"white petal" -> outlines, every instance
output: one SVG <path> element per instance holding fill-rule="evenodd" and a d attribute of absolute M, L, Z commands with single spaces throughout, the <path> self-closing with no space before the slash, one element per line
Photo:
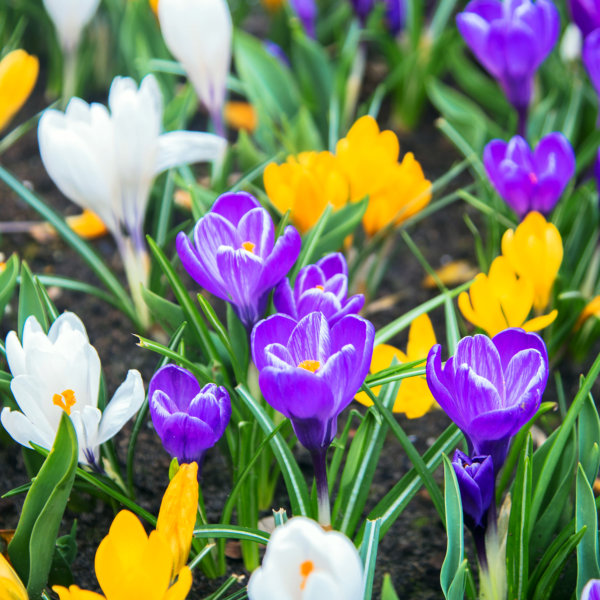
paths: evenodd
<path fill-rule="evenodd" d="M 129 370 L 126 379 L 119 387 L 103 413 L 98 433 L 97 443 L 102 444 L 116 434 L 123 426 L 139 409 L 144 401 L 145 395 L 142 379 L 140 373 L 136 370 Z"/>
<path fill-rule="evenodd" d="M 182 131 L 173 131 L 160 136 L 158 140 L 158 154 L 153 173 L 157 174 L 165 170 L 179 165 L 191 163 L 218 160 L 222 158 L 227 144 L 225 139 L 214 134 Z"/>
<path fill-rule="evenodd" d="M 77 47 L 83 27 L 88 23 L 96 11 L 100 0 L 43 0 L 45 7 L 57 30 L 62 48 L 66 51 L 72 51 Z"/>
<path fill-rule="evenodd" d="M 80 318 L 74 313 L 66 311 L 57 318 L 51 326 L 48 332 L 48 337 L 53 344 L 56 341 L 63 331 L 78 331 L 88 340 L 86 328 Z"/>
<path fill-rule="evenodd" d="M 53 439 L 63 412 L 61 408 L 53 404 L 53 394 L 47 389 L 36 379 L 28 375 L 19 375 L 11 380 L 11 391 L 20 409 L 37 430 L 47 439 Z"/>
<path fill-rule="evenodd" d="M 89 406 L 85 406 L 82 411 L 72 411 L 71 418 L 77 435 L 79 447 L 79 462 L 90 464 L 89 458 L 93 456 L 93 461 L 98 464 L 98 446 L 97 441 L 99 423 L 101 419 L 102 414 L 99 409 Z"/>
<path fill-rule="evenodd" d="M 5 344 L 7 361 L 12 375 L 15 376 L 25 373 L 25 354 L 17 335 L 16 331 L 10 331 L 6 338 Z"/>
<path fill-rule="evenodd" d="M 11 411 L 9 408 L 5 407 L 0 415 L 0 420 L 4 428 L 13 439 L 22 445 L 27 447 L 31 447 L 29 441 L 45 448 L 50 449 L 53 443 L 56 433 L 51 437 L 46 436 L 24 415 L 18 411 Z"/>

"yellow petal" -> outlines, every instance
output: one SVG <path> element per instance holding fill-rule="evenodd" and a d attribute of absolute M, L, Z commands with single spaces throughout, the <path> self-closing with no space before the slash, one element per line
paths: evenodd
<path fill-rule="evenodd" d="M 169 588 L 163 600 L 183 600 L 190 591 L 192 583 L 192 577 L 191 570 L 186 566 L 184 566 L 179 573 L 177 582 Z"/>
<path fill-rule="evenodd" d="M 3 554 L 0 552 L 0 598 L 8 600 L 28 600 L 28 595 L 25 587 L 19 577 Z"/>
<path fill-rule="evenodd" d="M 198 471 L 198 464 L 194 462 L 190 464 L 182 464 L 165 491 L 161 504 L 156 528 L 170 544 L 173 557 L 173 576 L 177 575 L 186 562 L 189 555 L 194 528 L 196 521 L 199 494 L 197 477 Z"/>
<path fill-rule="evenodd" d="M 466 292 L 461 293 L 458 300 L 458 305 L 459 309 L 465 318 L 476 326 L 481 328 L 491 336 L 507 328 L 507 323 L 498 299 L 494 294 L 488 278 L 485 274 L 479 273 L 476 277 L 467 294 Z"/>
<path fill-rule="evenodd" d="M 556 319 L 558 312 L 556 308 L 547 315 L 539 316 L 528 321 L 521 326 L 525 331 L 530 332 L 538 331 L 546 327 L 552 323 Z"/>
<path fill-rule="evenodd" d="M 461 260 L 452 261 L 444 265 L 435 271 L 442 283 L 448 286 L 455 286 L 466 282 L 474 278 L 478 272 L 476 268 L 467 261 Z M 432 289 L 437 287 L 437 283 L 431 275 L 427 275 L 422 282 L 422 286 L 428 289 Z"/>
<path fill-rule="evenodd" d="M 431 410 L 436 404 L 435 400 L 429 389 L 426 380 L 420 376 L 416 376 L 402 380 L 397 398 L 394 405 L 393 412 L 398 413 L 405 413 L 408 419 L 419 418 Z"/>
<path fill-rule="evenodd" d="M 2 130 L 23 105 L 33 90 L 39 72 L 39 62 L 37 57 L 30 55 L 22 49 L 18 49 L 7 54 L 0 62 L 0 130 Z"/>
<path fill-rule="evenodd" d="M 585 306 L 580 315 L 575 326 L 575 329 L 578 329 L 589 317 L 593 316 L 600 317 L 600 296 L 596 296 Z"/>
<path fill-rule="evenodd" d="M 84 590 L 75 585 L 71 585 L 68 589 L 62 586 L 53 586 L 52 588 L 55 593 L 58 594 L 60 600 L 106 600 L 103 596 L 92 591 Z"/>
<path fill-rule="evenodd" d="M 94 239 L 107 234 L 108 230 L 103 222 L 97 214 L 88 209 L 84 209 L 81 214 L 66 217 L 66 221 L 71 229 L 81 237 L 85 239 Z"/>
<path fill-rule="evenodd" d="M 236 101 L 229 101 L 225 104 L 224 111 L 224 119 L 229 126 L 237 130 L 244 130 L 251 133 L 255 131 L 258 124 L 258 119 L 256 111 L 252 105 L 246 102 Z"/>
<path fill-rule="evenodd" d="M 413 320 L 410 327 L 407 348 L 407 362 L 410 362 L 426 358 L 432 346 L 436 344 L 437 342 L 431 321 L 427 314 L 424 313 Z"/>

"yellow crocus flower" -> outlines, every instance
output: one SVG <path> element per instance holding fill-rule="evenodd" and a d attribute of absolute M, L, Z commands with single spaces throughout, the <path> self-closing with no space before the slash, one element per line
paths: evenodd
<path fill-rule="evenodd" d="M 526 277 L 518 277 L 507 258 L 503 256 L 499 256 L 493 261 L 487 276 L 482 273 L 477 275 L 468 292 L 464 292 L 459 295 L 458 304 L 460 311 L 467 320 L 484 330 L 490 337 L 507 328 L 514 327 L 520 327 L 527 331 L 537 331 L 544 328 L 554 321 L 557 315 L 556 309 L 546 315 L 527 320 L 534 302 L 534 283 Z"/>
<path fill-rule="evenodd" d="M 0 554 L 0 597 L 4 600 L 28 600 L 28 596 L 27 591 L 21 580 L 16 573 L 8 561 L 1 552 Z"/>
<path fill-rule="evenodd" d="M 237 130 L 244 130 L 251 133 L 255 131 L 258 124 L 258 117 L 255 109 L 250 103 L 241 101 L 229 101 L 225 103 L 223 116 L 227 125 Z"/>
<path fill-rule="evenodd" d="M 272 204 L 281 212 L 291 211 L 291 220 L 301 233 L 308 231 L 319 219 L 329 203 L 336 209 L 346 205 L 348 198 L 348 183 L 336 157 L 328 151 L 322 152 L 304 152 L 296 156 L 289 156 L 284 164 L 269 163 L 264 172 L 264 183 L 266 192 Z"/>
<path fill-rule="evenodd" d="M 0 62 L 0 130 L 2 130 L 23 105 L 33 90 L 39 72 L 39 62 L 37 57 L 28 54 L 25 50 L 17 49 L 7 54 Z"/>
<path fill-rule="evenodd" d="M 600 317 L 600 296 L 596 296 L 585 306 L 580 315 L 576 323 L 574 328 L 576 329 L 580 328 L 587 319 L 593 316 Z"/>
<path fill-rule="evenodd" d="M 542 214 L 534 211 L 529 213 L 515 230 L 507 230 L 502 239 L 502 252 L 518 275 L 522 277 L 527 277 L 534 285 L 534 308 L 537 313 L 542 312 L 549 303 L 551 291 L 559 270 L 563 256 L 563 246 L 561 236 L 558 230 L 552 223 L 548 223 Z"/>
<path fill-rule="evenodd" d="M 189 464 L 182 464 L 168 486 L 163 497 L 158 517 L 156 529 L 170 544 L 173 556 L 173 576 L 177 575 L 185 564 L 189 555 L 198 507 L 198 464 L 194 462 Z"/>
<path fill-rule="evenodd" d="M 411 323 L 406 354 L 393 346 L 385 344 L 380 344 L 374 348 L 370 369 L 371 373 L 377 373 L 390 367 L 394 358 L 400 363 L 412 362 L 419 360 L 425 360 L 431 347 L 436 344 L 436 337 L 430 319 L 426 313 L 418 317 Z M 405 413 L 408 418 L 419 418 L 431 410 L 436 404 L 424 377 L 411 377 L 402 380 L 393 408 L 394 413 Z M 372 403 L 366 393 L 362 392 L 356 395 L 356 400 L 369 407 Z M 377 386 L 371 390 L 375 395 L 379 394 L 381 386 Z"/>
<path fill-rule="evenodd" d="M 350 200 L 355 203 L 368 195 L 370 202 L 363 218 L 363 226 L 368 236 L 373 234 L 392 222 L 398 225 L 424 208 L 431 200 L 431 183 L 425 179 L 421 166 L 411 153 L 407 153 L 401 163 L 398 163 L 400 148 L 398 138 L 393 131 L 381 131 L 375 119 L 368 115 L 362 117 L 355 122 L 345 138 L 338 141 L 336 148 L 336 155 L 350 183 Z"/>
<path fill-rule="evenodd" d="M 80 236 L 85 239 L 94 239 L 107 234 L 108 230 L 105 224 L 96 213 L 88 209 L 84 209 L 82 212 L 76 215 L 68 216 L 65 219 L 70 228 Z"/>
<path fill-rule="evenodd" d="M 168 540 L 158 531 L 152 531 L 148 537 L 138 518 L 128 510 L 121 510 L 113 521 L 108 534 L 102 541 L 97 550 L 95 560 L 95 569 L 97 578 L 106 600 L 129 600 L 140 598 L 147 600 L 183 600 L 189 592 L 192 582 L 191 570 L 186 565 L 180 570 L 177 581 L 171 586 L 173 563 L 172 551 Z M 58 594 L 61 600 L 101 600 L 103 596 L 72 586 L 68 589 L 60 586 L 54 586 L 53 590 Z"/>

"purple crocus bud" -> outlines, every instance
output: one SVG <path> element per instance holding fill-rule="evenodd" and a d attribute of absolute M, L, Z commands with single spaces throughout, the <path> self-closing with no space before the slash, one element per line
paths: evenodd
<path fill-rule="evenodd" d="M 499 470 L 505 460 L 511 439 L 538 410 L 548 377 L 548 364 L 547 351 L 543 340 L 535 334 L 514 328 L 502 331 L 491 339 L 483 335 L 464 338 L 458 343 L 455 354 L 442 366 L 440 344 L 433 346 L 428 355 L 426 369 L 427 382 L 434 397 L 441 407 L 462 431 L 465 436 L 471 456 L 491 455 L 495 469 Z"/>
<path fill-rule="evenodd" d="M 299 255 L 301 244 L 300 234 L 289 225 L 275 243 L 274 236 L 274 225 L 269 214 L 252 195 L 244 192 L 224 194 L 217 199 L 210 212 L 198 221 L 193 232 L 194 245 L 182 231 L 177 235 L 176 245 L 179 256 L 186 270 L 197 283 L 216 296 L 230 302 L 241 321 L 249 330 L 265 311 L 269 291 L 285 277 Z"/>
<path fill-rule="evenodd" d="M 547 214 L 553 209 L 575 171 L 575 155 L 570 143 L 564 135 L 554 131 L 541 139 L 533 152 L 526 141 L 518 135 L 507 142 L 497 139 L 488 143 L 484 149 L 483 160 L 489 179 L 498 193 L 521 219 L 529 212 L 536 211 Z"/>
<path fill-rule="evenodd" d="M 287 67 L 290 67 L 290 62 L 288 57 L 280 45 L 270 40 L 265 40 L 263 44 L 268 53 L 278 60 Z"/>
<path fill-rule="evenodd" d="M 331 327 L 322 312 L 311 312 L 298 322 L 286 315 L 276 314 L 258 323 L 252 333 L 251 340 L 253 359 L 259 373 L 259 384 L 266 401 L 277 410 L 290 419 L 299 440 L 310 451 L 319 451 L 328 447 L 337 432 L 337 416 L 352 400 L 368 373 L 373 351 L 374 327 L 369 321 L 355 315 L 347 315 Z"/>
<path fill-rule="evenodd" d="M 307 35 L 313 39 L 316 37 L 315 30 L 315 25 L 317 14 L 317 8 L 315 0 L 290 0 L 290 5 L 298 17 Z"/>
<path fill-rule="evenodd" d="M 404 28 L 406 20 L 406 0 L 383 0 L 386 7 L 385 18 L 387 26 L 390 31 L 393 35 L 399 34 Z"/>
<path fill-rule="evenodd" d="M 581 600 L 600 600 L 600 579 L 592 579 L 587 582 L 582 591 Z"/>
<path fill-rule="evenodd" d="M 360 311 L 364 303 L 364 295 L 358 294 L 347 298 L 348 286 L 348 276 L 346 260 L 340 252 L 327 255 L 315 264 L 305 266 L 299 271 L 293 291 L 287 278 L 283 279 L 275 289 L 273 299 L 276 311 L 291 316 L 294 320 L 298 321 L 311 312 L 318 311 L 322 312 L 331 327 L 347 314 L 355 314 Z"/>
<path fill-rule="evenodd" d="M 207 449 L 215 445 L 223 434 L 231 416 L 231 402 L 226 388 L 210 383 L 201 388 L 196 379 L 189 371 L 173 364 L 169 364 L 158 370 L 150 381 L 148 396 L 152 421 L 166 451 L 181 463 L 189 463 L 195 460 L 200 465 Z"/>
<path fill-rule="evenodd" d="M 457 24 L 459 31 L 478 60 L 500 83 L 508 99 L 518 111 L 520 119 L 520 128 L 519 133 L 524 134 L 526 113 L 531 97 L 535 72 L 551 51 L 558 38 L 560 25 L 559 13 L 551 0 L 505 0 L 471 0 L 463 13 L 457 14 Z"/>
<path fill-rule="evenodd" d="M 375 0 L 351 0 L 352 5 L 355 13 L 363 24 L 365 23 L 368 17 L 374 6 Z"/>
<path fill-rule="evenodd" d="M 571 16 L 573 21 L 581 31 L 584 37 L 596 29 L 600 27 L 600 4 L 595 0 L 568 0 L 567 2 Z"/>
<path fill-rule="evenodd" d="M 457 448 L 452 461 L 452 465 L 455 471 L 460 491 L 465 522 L 470 529 L 479 528 L 485 529 L 487 524 L 487 513 L 494 499 L 495 481 L 494 467 L 491 456 L 476 456 L 472 459 Z"/>

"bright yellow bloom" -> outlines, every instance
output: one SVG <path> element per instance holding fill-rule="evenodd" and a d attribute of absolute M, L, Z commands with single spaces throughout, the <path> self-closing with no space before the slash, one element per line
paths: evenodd
<path fill-rule="evenodd" d="M 264 171 L 264 183 L 266 192 L 273 205 L 281 212 L 291 211 L 291 220 L 301 233 L 308 231 L 318 220 L 329 203 L 335 209 L 344 206 L 348 199 L 348 183 L 336 157 L 331 152 L 304 152 L 296 156 L 289 156 L 286 162 L 280 165 L 271 162 Z"/>
<path fill-rule="evenodd" d="M 18 49 L 7 54 L 0 62 L 0 130 L 2 130 L 23 105 L 33 90 L 39 72 L 39 62 L 37 57 L 30 55 L 22 49 Z"/>
<path fill-rule="evenodd" d="M 189 555 L 198 507 L 198 463 L 181 464 L 179 469 L 169 484 L 162 500 L 157 522 L 156 530 L 170 543 L 173 557 L 173 576 L 177 575 L 186 562 Z"/>
<path fill-rule="evenodd" d="M 482 273 L 477 275 L 468 292 L 464 292 L 459 295 L 458 304 L 460 310 L 466 319 L 492 336 L 509 327 L 520 327 L 527 331 L 537 331 L 544 328 L 554 321 L 557 315 L 556 309 L 546 315 L 527 320 L 534 302 L 534 284 L 527 277 L 518 277 L 505 256 L 499 256 L 493 262 L 487 276 Z"/>
<path fill-rule="evenodd" d="M 0 597 L 3 600 L 28 600 L 27 590 L 18 576 L 10 564 L 3 555 L 4 554 L 0 553 Z"/>
<path fill-rule="evenodd" d="M 108 534 L 101 542 L 96 552 L 95 563 L 96 576 L 107 600 L 130 600 L 140 598 L 147 600 L 183 600 L 189 592 L 192 582 L 191 570 L 186 565 L 180 570 L 177 582 L 170 586 L 173 564 L 172 550 L 169 543 L 159 531 L 152 531 L 148 537 L 138 518 L 131 511 L 121 510 L 113 521 Z M 98 600 L 103 597 L 73 586 L 69 590 L 60 586 L 53 586 L 54 591 L 59 594 L 61 600 Z"/>
<path fill-rule="evenodd" d="M 580 328 L 583 323 L 591 316 L 600 317 L 600 296 L 596 296 L 585 306 L 580 315 L 575 325 L 575 329 Z"/>
<path fill-rule="evenodd" d="M 66 221 L 70 228 L 80 236 L 85 239 L 94 239 L 109 233 L 105 225 L 98 215 L 89 209 L 84 209 L 82 213 L 66 217 Z"/>
<path fill-rule="evenodd" d="M 227 125 L 237 130 L 244 130 L 251 133 L 254 132 L 258 124 L 258 117 L 255 109 L 250 103 L 239 101 L 229 101 L 225 103 L 224 112 L 224 118 Z"/>
<path fill-rule="evenodd" d="M 432 346 L 436 344 L 436 337 L 430 320 L 426 313 L 418 317 L 411 323 L 406 354 L 393 346 L 382 344 L 375 347 L 370 367 L 371 373 L 377 373 L 390 367 L 394 358 L 401 364 L 426 359 L 428 353 Z M 422 416 L 432 409 L 436 404 L 424 377 L 409 377 L 402 380 L 393 408 L 393 412 L 400 413 L 405 413 L 408 418 L 417 418 Z M 365 392 L 360 392 L 356 397 L 357 401 L 367 406 L 373 404 Z M 379 394 L 380 386 L 371 389 L 375 395 Z"/>
<path fill-rule="evenodd" d="M 563 248 L 561 236 L 558 230 L 552 223 L 548 223 L 542 214 L 534 211 L 529 213 L 518 227 L 514 230 L 507 230 L 502 239 L 502 252 L 519 276 L 526 277 L 532 281 L 534 288 L 534 308 L 538 313 L 544 310 L 549 303 L 551 291 L 559 270 L 563 256 Z"/>
<path fill-rule="evenodd" d="M 397 163 L 400 149 L 397 136 L 391 131 L 380 131 L 376 120 L 367 115 L 356 121 L 345 138 L 338 141 L 336 148 L 336 155 L 350 183 L 350 201 L 355 202 L 369 195 L 369 204 L 363 218 L 363 225 L 367 234 L 372 235 L 393 221 L 397 225 L 423 209 L 431 200 L 431 183 L 425 179 L 422 169 L 412 153 L 407 153 L 401 163 Z"/>

